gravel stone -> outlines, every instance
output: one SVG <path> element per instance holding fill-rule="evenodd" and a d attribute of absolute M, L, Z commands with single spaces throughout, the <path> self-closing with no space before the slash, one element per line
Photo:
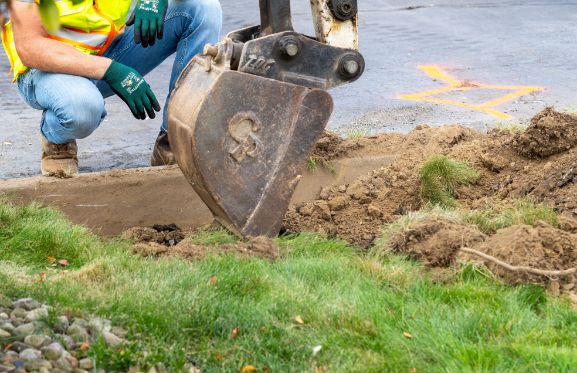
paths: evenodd
<path fill-rule="evenodd" d="M 42 305 L 41 304 L 35 300 L 31 298 L 24 298 L 17 300 L 11 305 L 15 308 L 22 308 L 27 311 L 30 311 L 34 309 L 38 308 Z"/>
<path fill-rule="evenodd" d="M 38 349 L 28 348 L 20 352 L 19 356 L 21 359 L 30 360 L 40 359 L 41 357 L 41 353 Z"/>
<path fill-rule="evenodd" d="M 111 330 L 111 322 L 108 320 L 103 319 L 99 318 L 94 318 L 88 321 L 88 330 L 92 336 L 98 336 L 105 332 L 110 332 Z"/>
<path fill-rule="evenodd" d="M 38 371 L 42 369 L 50 369 L 52 368 L 52 364 L 48 361 L 41 359 L 37 359 L 39 360 L 33 360 L 25 363 L 24 366 L 27 371 Z"/>
<path fill-rule="evenodd" d="M 88 340 L 88 334 L 87 330 L 78 324 L 74 323 L 67 329 L 67 334 L 73 338 L 75 342 L 80 342 L 80 343 L 85 341 Z"/>
<path fill-rule="evenodd" d="M 112 326 L 109 320 L 97 317 L 86 319 L 63 316 L 57 316 L 52 330 L 47 326 L 37 321 L 49 315 L 51 308 L 30 298 L 19 299 L 13 302 L 0 294 L 0 300 L 5 306 L 0 307 L 0 341 L 10 338 L 17 339 L 8 344 L 0 343 L 0 373 L 107 373 L 104 369 L 95 367 L 94 361 L 86 357 L 85 341 L 89 345 L 102 338 L 109 347 L 116 347 L 125 342 L 124 337 L 128 334 L 124 329 Z M 169 372 L 160 364 L 155 367 L 157 373 Z M 139 371 L 136 367 L 131 371 Z M 77 356 L 82 359 L 78 361 Z"/>
<path fill-rule="evenodd" d="M 25 319 L 28 313 L 25 309 L 21 308 L 16 308 L 11 312 L 10 317 L 12 319 Z"/>
<path fill-rule="evenodd" d="M 70 325 L 70 324 L 69 320 L 67 316 L 59 316 L 56 321 L 55 330 L 60 333 L 66 333 Z"/>
<path fill-rule="evenodd" d="M 55 342 L 54 342 L 49 345 L 45 347 L 42 348 L 41 351 L 44 357 L 45 358 L 52 361 L 57 360 L 63 355 L 64 349 L 59 343 Z"/>
<path fill-rule="evenodd" d="M 11 324 L 13 323 L 8 322 L 0 325 L 0 329 L 10 332 L 12 334 L 14 334 L 15 330 L 15 327 Z"/>
<path fill-rule="evenodd" d="M 25 318 L 26 321 L 35 321 L 44 318 L 48 317 L 49 312 L 48 308 L 44 306 L 33 310 L 28 312 Z"/>
<path fill-rule="evenodd" d="M 88 358 L 84 358 L 79 361 L 79 368 L 81 369 L 88 370 L 88 371 L 93 369 L 94 365 L 92 359 Z"/>
<path fill-rule="evenodd" d="M 116 347 L 123 343 L 123 340 L 117 336 L 109 332 L 104 332 L 103 335 L 104 340 L 108 346 L 112 347 Z"/>
<path fill-rule="evenodd" d="M 29 335 L 24 338 L 24 343 L 33 347 L 37 349 L 49 343 L 50 342 L 50 338 L 46 336 L 40 335 Z"/>
<path fill-rule="evenodd" d="M 25 336 L 33 334 L 35 330 L 35 327 L 33 323 L 27 323 L 19 326 L 15 328 L 14 334 L 17 336 Z"/>

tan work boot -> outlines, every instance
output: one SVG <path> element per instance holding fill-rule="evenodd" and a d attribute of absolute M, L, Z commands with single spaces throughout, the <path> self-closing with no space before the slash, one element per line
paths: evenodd
<path fill-rule="evenodd" d="M 175 158 L 170 146 L 167 132 L 161 130 L 156 141 L 154 147 L 151 157 L 151 166 L 161 166 L 172 165 L 176 164 Z"/>
<path fill-rule="evenodd" d="M 55 144 L 42 137 L 42 149 L 41 170 L 42 176 L 52 176 L 62 178 L 69 178 L 78 174 L 77 143 L 73 141 L 66 144 Z"/>

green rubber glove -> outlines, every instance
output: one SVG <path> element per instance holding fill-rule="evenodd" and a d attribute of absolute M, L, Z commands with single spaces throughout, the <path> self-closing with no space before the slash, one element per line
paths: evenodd
<path fill-rule="evenodd" d="M 153 92 L 148 84 L 138 72 L 131 68 L 115 61 L 113 61 L 105 73 L 103 79 L 111 88 L 128 106 L 132 112 L 135 118 L 144 120 L 148 115 L 152 120 L 156 116 L 155 111 L 160 112 L 160 106 Z"/>
<path fill-rule="evenodd" d="M 162 39 L 163 35 L 165 17 L 168 5 L 168 0 L 138 0 L 134 11 L 126 24 L 128 26 L 134 25 L 134 39 L 137 44 L 142 43 L 143 47 L 151 46 L 155 44 L 156 38 Z"/>

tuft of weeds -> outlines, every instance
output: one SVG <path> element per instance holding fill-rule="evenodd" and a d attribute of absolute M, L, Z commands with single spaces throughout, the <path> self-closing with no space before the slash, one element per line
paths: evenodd
<path fill-rule="evenodd" d="M 307 168 L 309 172 L 313 173 L 317 171 L 318 169 L 318 163 L 316 159 L 312 157 L 310 157 L 307 161 Z"/>
<path fill-rule="evenodd" d="M 495 125 L 495 128 L 499 131 L 504 132 L 508 132 L 514 134 L 525 132 L 526 128 L 527 130 L 527 125 L 516 122 L 500 122 Z"/>
<path fill-rule="evenodd" d="M 425 162 L 420 169 L 421 197 L 425 202 L 443 207 L 453 207 L 457 205 L 454 196 L 455 189 L 460 186 L 469 185 L 477 181 L 480 175 L 467 163 L 454 160 L 442 155 L 438 155 L 433 157 Z"/>
<path fill-rule="evenodd" d="M 363 131 L 359 129 L 355 130 L 352 130 L 347 133 L 347 138 L 350 139 L 354 140 L 362 138 L 366 136 L 366 133 Z"/>

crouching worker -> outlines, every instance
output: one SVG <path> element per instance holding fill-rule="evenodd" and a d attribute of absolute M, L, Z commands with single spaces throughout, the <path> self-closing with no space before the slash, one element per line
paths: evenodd
<path fill-rule="evenodd" d="M 222 19 L 219 0 L 179 0 L 168 5 L 168 0 L 138 0 L 130 17 L 131 0 L 59 0 L 55 2 L 59 11 L 60 28 L 52 33 L 43 27 L 37 4 L 32 0 L 10 0 L 11 20 L 2 28 L 2 42 L 14 73 L 14 80 L 24 100 L 34 108 L 43 111 L 40 127 L 42 138 L 42 151 L 41 170 L 43 175 L 74 176 L 78 171 L 77 146 L 75 140 L 85 138 L 96 130 L 106 115 L 104 99 L 116 93 L 127 105 L 127 116 L 130 112 L 138 119 L 154 118 L 161 109 L 155 95 L 143 77 L 175 52 L 176 57 L 168 85 L 171 92 L 180 73 L 190 60 L 203 49 L 204 45 L 218 41 Z M 166 109 L 162 126 L 151 157 L 152 166 L 175 163 L 167 137 Z"/>

